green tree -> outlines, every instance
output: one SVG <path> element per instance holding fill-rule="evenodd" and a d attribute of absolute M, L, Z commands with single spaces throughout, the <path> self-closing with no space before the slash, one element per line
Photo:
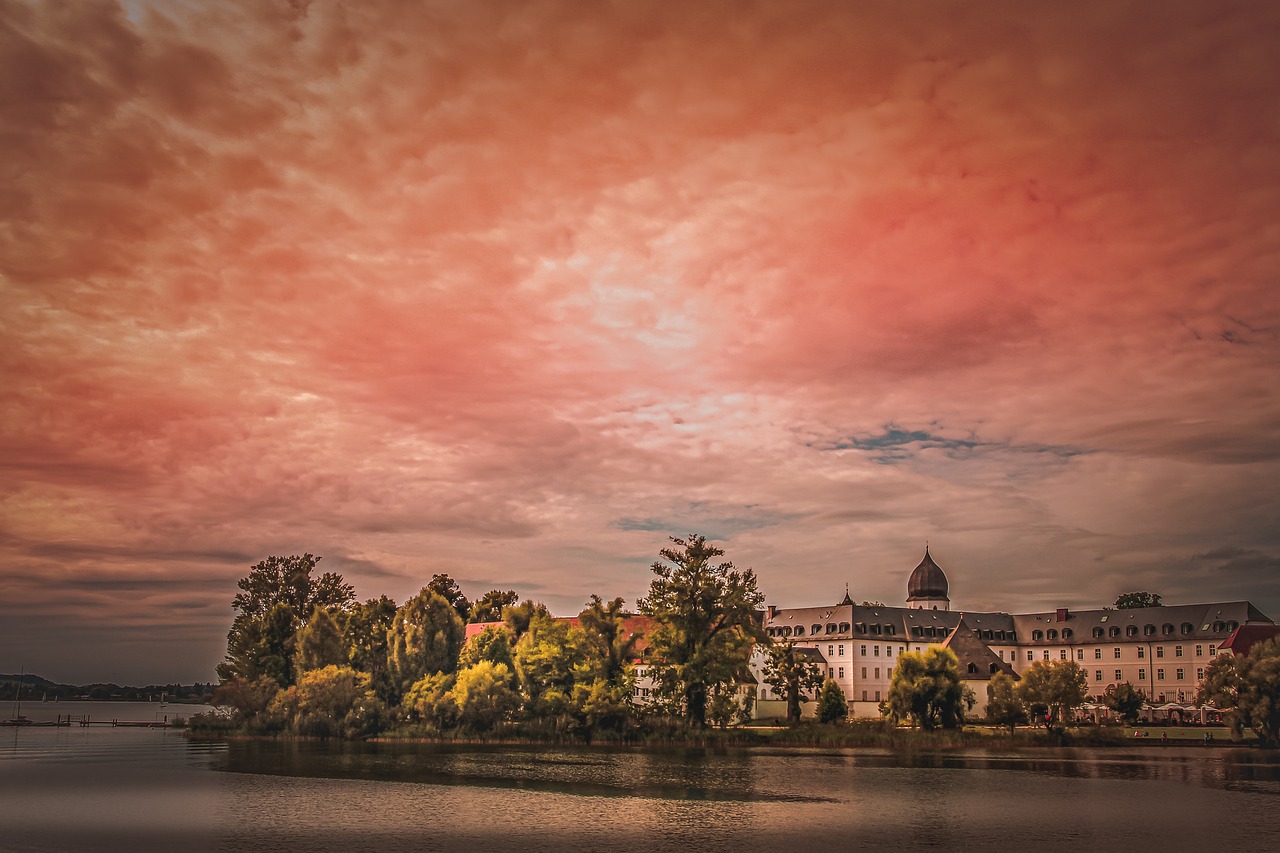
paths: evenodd
<path fill-rule="evenodd" d="M 465 637 L 465 626 L 451 605 L 440 595 L 425 588 L 398 609 L 393 625 L 388 634 L 389 658 L 389 669 L 401 692 L 426 675 L 441 672 L 449 673 L 456 670 L 458 659 Z"/>
<path fill-rule="evenodd" d="M 381 729 L 387 717 L 384 706 L 369 688 L 369 675 L 348 668 L 330 665 L 323 668 L 304 672 L 299 676 L 297 684 L 278 693 L 273 702 L 274 710 L 284 716 L 296 734 L 319 737 L 358 737 L 375 733 Z"/>
<path fill-rule="evenodd" d="M 521 603 L 507 606 L 502 609 L 502 621 L 517 640 L 527 632 L 535 615 L 549 616 L 549 612 L 544 604 L 527 599 Z"/>
<path fill-rule="evenodd" d="M 579 626 L 582 632 L 584 649 L 588 663 L 595 677 L 603 679 L 610 685 L 620 685 L 628 675 L 638 655 L 637 647 L 642 638 L 641 634 L 629 631 L 627 625 L 628 614 L 625 610 L 623 599 L 618 597 L 606 603 L 598 595 L 592 595 L 587 607 L 579 613 Z"/>
<path fill-rule="evenodd" d="M 987 684 L 987 704 L 985 712 L 987 722 L 993 725 L 1007 725 L 1012 735 L 1017 725 L 1027 722 L 1027 712 L 1021 700 L 1018 696 L 1014 679 L 1006 672 L 997 672 Z"/>
<path fill-rule="evenodd" d="M 938 727 L 955 728 L 964 720 L 965 691 L 960 676 L 958 659 L 951 650 L 932 646 L 923 652 L 905 652 L 900 655 L 892 675 L 890 688 L 884 707 L 888 716 L 896 722 L 908 720 L 927 731 Z"/>
<path fill-rule="evenodd" d="M 1038 661 L 1022 673 L 1018 689 L 1018 696 L 1027 707 L 1044 707 L 1049 715 L 1046 725 L 1063 722 L 1070 711 L 1082 705 L 1087 695 L 1087 681 L 1085 673 L 1073 660 Z"/>
<path fill-rule="evenodd" d="M 634 715 L 634 707 L 631 701 L 631 688 L 626 684 L 613 684 L 601 677 L 592 681 L 575 684 L 573 690 L 572 707 L 588 735 L 595 729 L 624 730 Z"/>
<path fill-rule="evenodd" d="M 252 567 L 248 575 L 237 582 L 240 592 L 233 598 L 232 608 L 237 612 L 228 635 L 226 660 L 216 668 L 221 681 L 237 678 L 252 680 L 268 674 L 283 686 L 293 684 L 295 635 L 317 606 L 328 611 L 343 611 L 354 599 L 354 589 L 337 574 L 327 572 L 316 578 L 313 573 L 320 558 L 305 554 L 286 557 L 271 556 Z"/>
<path fill-rule="evenodd" d="M 482 732 L 491 730 L 520 706 L 520 696 L 509 687 L 511 672 L 505 664 L 482 661 L 475 665 L 459 671 L 451 692 L 458 709 L 460 722 L 471 729 Z"/>
<path fill-rule="evenodd" d="M 787 700 L 787 720 L 792 723 L 799 722 L 801 715 L 801 702 L 804 694 L 822 688 L 825 679 L 822 668 L 808 659 L 805 653 L 809 649 L 798 649 L 793 642 L 776 642 L 769 647 L 769 657 L 764 669 L 764 681 Z"/>
<path fill-rule="evenodd" d="M 1125 682 L 1118 685 L 1111 691 L 1104 696 L 1103 701 L 1108 708 L 1114 711 L 1126 722 L 1131 722 L 1138 719 L 1140 711 L 1146 700 L 1145 693 L 1140 689 L 1135 688 L 1130 682 Z"/>
<path fill-rule="evenodd" d="M 505 626 L 495 625 L 487 625 L 483 631 L 469 639 L 464 646 L 459 657 L 459 669 L 469 667 L 484 660 L 505 664 L 514 676 L 516 668 L 510 632 Z"/>
<path fill-rule="evenodd" d="M 755 615 L 764 602 L 752 570 L 737 571 L 731 562 L 713 562 L 725 552 L 706 543 L 705 536 L 691 535 L 686 539 L 671 539 L 677 548 L 664 548 L 659 552 L 663 559 L 652 564 L 653 574 L 648 596 L 638 602 L 640 612 L 655 622 L 649 640 L 650 670 L 659 691 L 670 701 L 679 701 L 692 725 L 705 727 L 708 698 L 713 686 L 732 683 L 737 675 L 746 669 L 753 645 L 766 640 Z"/>
<path fill-rule="evenodd" d="M 417 719 L 431 724 L 442 730 L 453 727 L 458 722 L 458 708 L 452 693 L 456 678 L 456 674 L 446 673 L 435 673 L 423 677 L 416 682 L 404 693 L 401 706 L 411 719 Z"/>
<path fill-rule="evenodd" d="M 336 621 L 328 611 L 317 605 L 307 623 L 297 632 L 294 665 L 295 672 L 302 673 L 311 670 L 320 669 L 330 665 L 347 665 L 348 659 L 340 630 Z"/>
<path fill-rule="evenodd" d="M 1280 637 L 1254 644 L 1247 656 L 1221 654 L 1210 664 L 1198 692 L 1198 702 L 1208 702 L 1225 712 L 1234 737 L 1239 738 L 1246 729 L 1254 731 L 1262 746 L 1272 748 L 1280 746 Z"/>
<path fill-rule="evenodd" d="M 362 603 L 352 605 L 342 616 L 341 622 L 343 643 L 348 662 L 354 669 L 370 673 L 376 682 L 380 674 L 386 672 L 388 656 L 388 634 L 394 622 L 397 609 L 395 601 L 384 595 L 376 599 L 369 599 Z"/>
<path fill-rule="evenodd" d="M 817 715 L 819 722 L 824 724 L 847 720 L 848 706 L 845 695 L 837 682 L 831 679 L 826 679 L 823 684 L 818 697 Z"/>
<path fill-rule="evenodd" d="M 464 623 L 469 620 L 472 609 L 472 604 L 461 590 L 457 583 L 448 574 L 438 573 L 433 575 L 426 588 L 441 595 L 455 610 Z"/>
<path fill-rule="evenodd" d="M 503 617 L 502 613 L 503 608 L 515 605 L 519 600 L 518 594 L 513 590 L 504 591 L 495 589 L 486 593 L 474 603 L 469 621 L 471 623 L 482 623 L 502 621 Z"/>
<path fill-rule="evenodd" d="M 582 646 L 582 634 L 567 622 L 539 612 L 532 619 L 529 629 L 515 645 L 516 667 L 530 713 L 543 717 L 559 717 L 571 712 L 573 691 L 579 669 L 583 666 L 585 658 Z"/>
<path fill-rule="evenodd" d="M 1122 593 L 1113 604 L 1116 609 L 1133 609 L 1162 606 L 1162 597 L 1158 594 L 1142 591 Z"/>

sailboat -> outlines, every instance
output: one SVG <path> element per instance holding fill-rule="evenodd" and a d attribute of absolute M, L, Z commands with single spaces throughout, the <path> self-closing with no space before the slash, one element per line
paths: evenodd
<path fill-rule="evenodd" d="M 23 667 L 18 681 L 15 699 L 16 701 L 14 715 L 12 718 L 6 721 L 0 721 L 0 725 L 11 726 L 27 726 L 32 725 L 32 721 L 21 714 L 21 695 L 22 685 L 25 675 L 25 667 Z"/>

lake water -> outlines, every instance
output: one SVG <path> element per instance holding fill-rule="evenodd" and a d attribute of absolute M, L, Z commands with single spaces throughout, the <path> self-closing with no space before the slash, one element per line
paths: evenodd
<path fill-rule="evenodd" d="M 702 750 L 566 749 L 378 744 L 189 741 L 173 729 L 77 728 L 0 729 L 0 851 L 105 850 L 419 851 L 496 849 L 597 851 L 666 850 L 796 852 L 823 849 L 1054 851 L 1280 849 L 1280 755 L 1224 748 L 1146 746 L 1115 750 L 893 752 L 885 750 Z"/>

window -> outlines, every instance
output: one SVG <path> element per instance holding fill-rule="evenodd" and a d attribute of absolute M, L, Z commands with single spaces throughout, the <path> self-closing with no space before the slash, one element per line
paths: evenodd
<path fill-rule="evenodd" d="M 835 669 L 833 668 L 829 668 L 828 678 L 834 678 L 835 676 Z"/>
<path fill-rule="evenodd" d="M 1161 626 L 1161 630 L 1162 634 L 1167 636 L 1173 634 L 1175 630 L 1174 625 L 1166 623 Z"/>
<path fill-rule="evenodd" d="M 1165 671 L 1162 667 L 1156 670 L 1157 676 L 1157 680 L 1161 681 L 1165 680 Z"/>
<path fill-rule="evenodd" d="M 1198 657 L 1203 655 L 1203 645 L 1196 644 L 1194 654 Z"/>
<path fill-rule="evenodd" d="M 865 657 L 867 654 L 867 645 L 860 645 L 860 655 Z"/>
<path fill-rule="evenodd" d="M 1113 651 L 1113 655 L 1114 659 L 1121 659 L 1121 647 L 1114 647 Z"/>
<path fill-rule="evenodd" d="M 838 648 L 838 652 L 839 656 L 843 657 L 845 653 L 845 646 L 841 644 Z"/>
<path fill-rule="evenodd" d="M 1196 671 L 1197 675 L 1196 676 L 1198 681 L 1202 681 L 1204 678 L 1204 668 L 1198 667 Z"/>
<path fill-rule="evenodd" d="M 1034 659 L 1034 655 L 1033 651 L 1029 650 L 1026 653 L 1028 661 L 1032 661 Z"/>
<path fill-rule="evenodd" d="M 1095 627 L 1092 631 L 1093 638 L 1102 638 L 1104 635 L 1104 629 L 1100 627 Z"/>
<path fill-rule="evenodd" d="M 1175 646 L 1175 657 L 1183 657 L 1183 647 L 1180 645 Z"/>
<path fill-rule="evenodd" d="M 1146 677 L 1146 672 L 1145 668 L 1140 668 L 1138 671 L 1138 681 L 1145 681 Z"/>
<path fill-rule="evenodd" d="M 1121 632 L 1119 626 L 1111 626 L 1108 630 L 1108 635 L 1111 637 L 1118 637 Z"/>
<path fill-rule="evenodd" d="M 881 677 L 881 669 L 877 666 L 874 671 L 875 675 L 875 678 L 878 679 Z"/>
<path fill-rule="evenodd" d="M 876 692 L 875 690 L 875 699 L 878 703 L 881 699 L 881 691 L 877 690 Z"/>
<path fill-rule="evenodd" d="M 1068 649 L 1060 649 L 1060 660 L 1068 660 Z"/>
<path fill-rule="evenodd" d="M 1052 640 L 1056 640 L 1058 635 L 1056 630 L 1050 628 L 1046 635 L 1047 639 Z"/>
<path fill-rule="evenodd" d="M 1165 656 L 1164 653 L 1165 650 L 1163 646 L 1158 646 L 1160 647 L 1156 647 L 1156 658 L 1162 658 Z"/>
<path fill-rule="evenodd" d="M 828 647 L 828 657 L 833 657 L 834 655 L 834 646 L 830 645 Z"/>
<path fill-rule="evenodd" d="M 1048 660 L 1050 659 L 1050 653 L 1048 649 L 1044 649 L 1046 650 L 1043 650 L 1043 660 L 1047 661 Z"/>
<path fill-rule="evenodd" d="M 1155 635 L 1156 631 L 1156 626 L 1150 624 L 1144 625 L 1143 632 L 1144 636 L 1151 636 Z"/>
<path fill-rule="evenodd" d="M 1119 683 L 1122 679 L 1122 670 L 1116 669 L 1114 672 L 1114 680 Z"/>
<path fill-rule="evenodd" d="M 1184 622 L 1181 626 L 1181 634 L 1188 634 L 1193 632 L 1194 628 L 1193 624 Z"/>
<path fill-rule="evenodd" d="M 1095 648 L 1094 653 L 1094 660 L 1102 660 L 1102 652 L 1101 648 Z"/>
<path fill-rule="evenodd" d="M 1076 660 L 1084 660 L 1084 651 L 1081 647 L 1076 650 Z"/>
<path fill-rule="evenodd" d="M 977 666 L 973 663 L 969 663 L 967 667 L 967 672 L 970 674 L 977 674 Z"/>
<path fill-rule="evenodd" d="M 861 668 L 861 677 L 864 679 L 868 678 L 867 677 L 867 666 L 866 668 L 865 666 Z"/>
<path fill-rule="evenodd" d="M 873 647 L 873 656 L 879 656 L 880 654 L 880 648 L 878 645 L 874 646 Z"/>
<path fill-rule="evenodd" d="M 1215 656 L 1216 652 L 1216 646 L 1211 644 L 1208 649 L 1209 656 Z"/>
<path fill-rule="evenodd" d="M 822 627 L 820 624 L 812 624 L 810 633 L 815 635 L 821 633 Z"/>
<path fill-rule="evenodd" d="M 1073 630 L 1069 628 L 1064 628 L 1061 635 L 1063 639 L 1070 639 L 1073 635 Z"/>
<path fill-rule="evenodd" d="M 1032 632 L 1032 637 L 1033 641 L 1040 641 L 1044 639 L 1044 633 L 1040 630 L 1037 629 Z"/>
<path fill-rule="evenodd" d="M 1176 668 L 1176 679 L 1180 681 L 1184 679 L 1184 668 Z"/>
<path fill-rule="evenodd" d="M 1141 646 L 1137 646 L 1137 656 L 1140 660 L 1145 658 L 1145 648 Z"/>
<path fill-rule="evenodd" d="M 1095 670 L 1095 682 L 1102 682 L 1102 670 Z"/>
<path fill-rule="evenodd" d="M 862 692 L 862 701 L 868 701 L 868 691 L 864 690 Z"/>
<path fill-rule="evenodd" d="M 873 624 L 869 627 L 871 628 L 871 633 L 877 635 L 881 634 L 882 629 L 879 624 Z"/>
<path fill-rule="evenodd" d="M 1127 626 L 1125 630 L 1126 636 L 1137 636 L 1138 632 L 1138 629 L 1136 625 Z"/>

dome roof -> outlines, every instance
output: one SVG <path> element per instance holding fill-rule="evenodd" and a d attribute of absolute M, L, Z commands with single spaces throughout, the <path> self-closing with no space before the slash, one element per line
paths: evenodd
<path fill-rule="evenodd" d="M 908 583 L 908 601 L 923 599 L 939 599 L 948 600 L 948 582 L 944 573 L 932 559 L 926 546 L 924 558 L 911 574 Z"/>

